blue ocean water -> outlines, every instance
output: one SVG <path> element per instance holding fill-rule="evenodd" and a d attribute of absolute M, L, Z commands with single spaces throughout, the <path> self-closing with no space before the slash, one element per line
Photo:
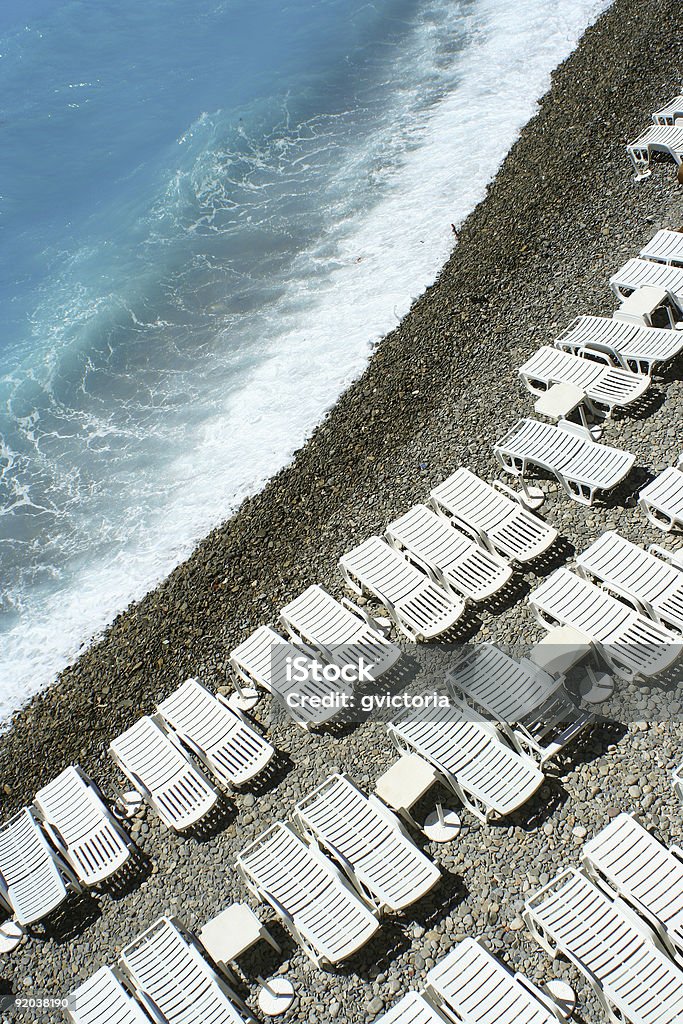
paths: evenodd
<path fill-rule="evenodd" d="M 0 721 L 42 686 L 131 600 L 140 596 L 190 552 L 194 543 L 285 463 L 346 385 L 361 372 L 373 345 L 435 276 L 453 244 L 450 228 L 472 209 L 548 83 L 549 73 L 571 50 L 607 0 L 219 0 L 98 0 L 6 0 L 0 11 L 0 450 Z"/>

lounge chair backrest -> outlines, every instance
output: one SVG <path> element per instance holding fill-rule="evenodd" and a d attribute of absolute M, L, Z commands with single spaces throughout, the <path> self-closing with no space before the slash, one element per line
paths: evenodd
<path fill-rule="evenodd" d="M 649 375 L 659 364 L 670 360 L 683 350 L 683 332 L 661 327 L 643 326 L 612 318 L 584 315 L 575 319 L 555 341 L 556 347 L 580 356 L 590 357 L 593 352 L 606 353 L 623 367 Z"/>
<path fill-rule="evenodd" d="M 626 293 L 644 285 L 653 285 L 664 289 L 678 308 L 679 312 L 683 312 L 683 268 L 665 265 L 648 260 L 632 258 L 610 277 L 609 284 L 615 295 L 619 298 L 625 297 Z"/>
<path fill-rule="evenodd" d="M 427 993 L 435 995 L 456 1018 L 470 1024 L 557 1024 L 560 1015 L 553 1013 L 549 1007 L 550 999 L 544 998 L 524 976 L 513 973 L 486 949 L 481 940 L 467 938 L 456 945 L 427 975 Z"/>
<path fill-rule="evenodd" d="M 549 698 L 558 687 L 558 681 L 526 660 L 520 663 L 491 642 L 485 642 L 474 646 L 448 675 L 446 680 L 459 691 L 470 697 L 500 721 L 510 723 L 519 722 L 536 710 Z"/>
<path fill-rule="evenodd" d="M 85 982 L 70 994 L 67 1016 L 75 1024 L 150 1024 L 151 1019 L 129 992 L 124 987 L 116 972 L 110 966 L 103 966 Z M 154 1021 L 161 1024 L 162 1018 L 155 1014 Z"/>
<path fill-rule="evenodd" d="M 342 557 L 341 563 L 348 571 L 381 599 L 385 597 L 393 604 L 397 604 L 426 582 L 427 578 L 423 572 L 416 568 L 402 555 L 392 548 L 381 537 L 372 537 Z"/>
<path fill-rule="evenodd" d="M 448 1020 L 430 1003 L 423 993 L 415 991 L 409 991 L 406 995 L 391 1007 L 386 1013 L 375 1019 L 374 1024 L 448 1024 Z"/>
<path fill-rule="evenodd" d="M 64 866 L 50 846 L 29 808 L 24 808 L 0 827 L 0 892 L 14 911 L 15 918 L 21 924 L 30 924 L 39 920 L 58 907 L 68 895 L 68 889 L 64 879 Z"/>
<path fill-rule="evenodd" d="M 679 267 L 683 266 L 683 232 L 664 229 L 657 232 L 653 237 L 641 250 L 639 255 L 641 259 L 646 259 Z"/>

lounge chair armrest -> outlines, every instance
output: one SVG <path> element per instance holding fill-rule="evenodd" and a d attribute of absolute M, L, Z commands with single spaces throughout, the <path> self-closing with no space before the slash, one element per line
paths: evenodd
<path fill-rule="evenodd" d="M 671 854 L 683 863 L 683 849 L 677 845 L 673 845 L 668 847 Z"/>
<path fill-rule="evenodd" d="M 650 544 L 647 551 L 676 568 L 683 571 L 683 551 L 671 551 L 663 548 L 656 544 Z"/>
<path fill-rule="evenodd" d="M 67 845 L 59 829 L 48 820 L 41 816 L 41 823 L 44 830 L 52 842 L 61 853 L 66 854 L 68 849 Z"/>
<path fill-rule="evenodd" d="M 663 926 L 655 925 L 654 920 L 646 922 L 622 897 L 617 896 L 614 901 L 614 906 L 627 921 L 646 938 L 650 941 L 661 951 L 668 955 L 669 949 L 666 937 L 666 932 Z"/>
<path fill-rule="evenodd" d="M 584 440 L 595 443 L 595 440 L 589 429 L 588 429 L 581 424 L 562 419 L 557 423 L 557 429 L 562 431 L 579 437 Z"/>
<path fill-rule="evenodd" d="M 580 347 L 578 354 L 580 357 L 603 363 L 609 366 L 618 366 L 619 362 L 615 355 L 614 349 L 609 346 L 599 343 L 590 342 Z"/>
<path fill-rule="evenodd" d="M 493 487 L 501 492 L 521 506 L 524 507 L 523 494 L 514 490 L 503 482 L 497 479 L 493 481 Z"/>
<path fill-rule="evenodd" d="M 649 603 L 640 600 L 634 597 L 625 590 L 614 583 L 602 582 L 599 588 L 604 592 L 620 600 L 641 615 L 647 615 L 650 608 Z"/>
<path fill-rule="evenodd" d="M 566 1021 L 559 1008 L 552 998 L 541 990 L 523 974 L 519 972 L 515 972 L 514 977 L 516 981 L 547 1009 L 560 1021 Z"/>
<path fill-rule="evenodd" d="M 373 629 L 383 636 L 387 634 L 389 630 L 381 625 L 373 615 L 358 605 L 347 597 L 343 597 L 340 603 L 351 612 L 361 618 Z"/>

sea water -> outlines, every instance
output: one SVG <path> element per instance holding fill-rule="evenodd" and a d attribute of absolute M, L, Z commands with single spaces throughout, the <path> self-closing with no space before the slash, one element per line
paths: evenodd
<path fill-rule="evenodd" d="M 197 540 L 286 463 L 345 387 L 362 372 L 375 341 L 392 328 L 438 272 L 454 242 L 451 228 L 471 211 L 548 84 L 550 72 L 571 50 L 607 0 L 359 0 L 6 0 L 0 9 L 0 628 L 0 722 L 44 685 L 130 601 L 141 596 L 189 553 Z"/>

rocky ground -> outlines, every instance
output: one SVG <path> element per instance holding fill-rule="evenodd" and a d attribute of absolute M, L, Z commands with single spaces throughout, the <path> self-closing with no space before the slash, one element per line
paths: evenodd
<path fill-rule="evenodd" d="M 516 367 L 582 312 L 610 314 L 615 306 L 606 279 L 659 228 L 683 226 L 683 202 L 672 163 L 658 164 L 648 181 L 634 183 L 623 145 L 645 127 L 652 111 L 679 90 L 683 9 L 672 0 L 617 0 L 556 74 L 541 108 L 509 155 L 484 201 L 460 228 L 458 245 L 435 285 L 418 301 L 401 325 L 379 345 L 365 375 L 348 390 L 294 461 L 212 535 L 156 590 L 119 617 L 106 635 L 21 713 L 0 740 L 0 777 L 4 818 L 67 764 L 78 761 L 113 797 L 123 783 L 106 754 L 108 742 L 191 674 L 217 689 L 226 687 L 228 651 L 261 622 L 275 622 L 280 607 L 316 580 L 341 597 L 337 558 L 418 500 L 460 464 L 492 479 L 498 472 L 490 447 L 533 403 L 516 380 Z M 444 881 L 425 902 L 386 923 L 360 956 L 333 972 L 314 970 L 276 923 L 271 928 L 286 950 L 280 959 L 262 946 L 241 961 L 246 971 L 242 992 L 254 1007 L 255 976 L 280 969 L 298 985 L 299 997 L 287 1020 L 370 1022 L 408 988 L 420 986 L 426 972 L 460 937 L 482 934 L 510 966 L 541 982 L 555 975 L 567 978 L 578 990 L 580 1020 L 604 1019 L 584 981 L 562 961 L 552 964 L 528 935 L 519 916 L 525 898 L 567 864 L 579 864 L 581 844 L 619 810 L 635 808 L 665 841 L 683 840 L 681 810 L 670 789 L 671 770 L 683 757 L 683 727 L 672 703 L 663 710 L 655 687 L 640 688 L 630 693 L 634 720 L 597 725 L 554 771 L 528 808 L 502 824 L 482 827 L 466 814 L 467 830 L 448 847 L 425 846 L 443 869 Z M 271 715 L 267 698 L 254 711 L 280 753 L 276 774 L 257 789 L 228 798 L 224 817 L 207 836 L 184 838 L 171 835 L 150 811 L 133 822 L 134 836 L 144 856 L 137 872 L 120 891 L 85 897 L 1 961 L 0 980 L 6 991 L 53 995 L 68 992 L 163 912 L 175 914 L 194 930 L 231 900 L 246 898 L 233 866 L 236 852 L 275 819 L 285 819 L 295 801 L 334 769 L 346 770 L 366 789 L 394 759 L 381 723 L 369 722 L 341 732 L 309 735 Z M 650 528 L 631 498 L 647 478 L 673 462 L 679 451 L 683 385 L 676 365 L 653 383 L 650 398 L 634 413 L 608 422 L 603 441 L 636 453 L 636 470 L 607 503 L 588 510 L 568 500 L 550 484 L 543 512 L 565 538 L 561 556 L 568 558 L 609 527 L 640 543 L 676 544 Z M 542 636 L 523 598 L 550 566 L 519 574 L 509 601 L 476 611 L 468 626 L 474 640 L 532 641 Z"/>

